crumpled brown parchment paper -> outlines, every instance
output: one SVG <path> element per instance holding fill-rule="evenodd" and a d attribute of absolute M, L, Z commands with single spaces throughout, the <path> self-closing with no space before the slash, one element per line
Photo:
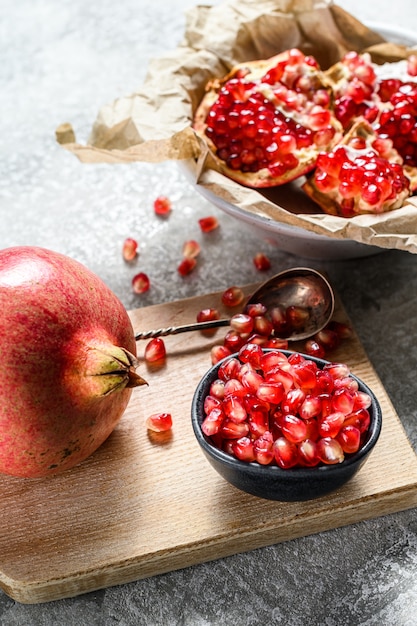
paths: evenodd
<path fill-rule="evenodd" d="M 137 161 L 158 163 L 166 160 L 183 161 L 191 179 L 219 198 L 247 212 L 334 238 L 348 239 L 383 248 L 396 249 L 417 253 L 417 197 L 410 198 L 402 208 L 380 215 L 362 215 L 347 219 L 325 214 L 299 190 L 299 181 L 270 190 L 257 191 L 242 186 L 219 174 L 204 142 L 196 136 L 191 126 L 194 113 L 203 95 L 206 82 L 214 76 L 222 77 L 237 63 L 258 58 L 266 58 L 292 47 L 297 47 L 310 54 L 314 54 L 324 69 L 333 64 L 348 50 L 369 51 L 377 63 L 405 58 L 410 52 L 409 48 L 385 40 L 330 0 L 228 0 L 216 6 L 197 6 L 187 13 L 184 37 L 178 48 L 150 62 L 144 83 L 137 92 L 118 99 L 101 108 L 85 145 L 78 143 L 71 125 L 65 122 L 55 131 L 58 142 L 85 163 L 127 163 Z"/>

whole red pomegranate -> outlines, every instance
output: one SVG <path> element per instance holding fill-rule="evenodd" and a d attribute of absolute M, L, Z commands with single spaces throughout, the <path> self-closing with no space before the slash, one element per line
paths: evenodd
<path fill-rule="evenodd" d="M 64 255 L 41 248 L 22 246 L 0 250 L 0 354 L 1 364 L 0 389 L 0 472 L 21 477 L 43 477 L 61 472 L 78 464 L 92 454 L 112 432 L 125 410 L 133 387 L 146 382 L 134 372 L 137 365 L 134 334 L 127 312 L 117 297 L 99 278 L 80 263 Z"/>

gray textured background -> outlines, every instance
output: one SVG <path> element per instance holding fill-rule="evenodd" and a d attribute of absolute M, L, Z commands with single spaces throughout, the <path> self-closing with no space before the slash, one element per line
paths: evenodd
<path fill-rule="evenodd" d="M 0 247 L 19 244 L 38 244 L 61 251 L 85 263 L 108 283 L 128 308 L 157 303 L 260 279 L 250 259 L 261 247 L 273 260 L 272 272 L 307 262 L 264 243 L 204 200 L 189 186 L 175 164 L 114 166 L 85 166 L 56 145 L 53 132 L 60 122 L 71 121 L 84 142 L 100 106 L 133 91 L 142 83 L 149 59 L 177 46 L 184 28 L 184 11 L 195 3 L 190 0 L 138 1 L 82 0 L 3 0 L 0 27 L 0 151 L 2 184 L 0 190 Z M 417 513 L 412 510 L 202 565 L 67 600 L 32 606 L 19 605 L 0 591 L 0 624 L 4 626 L 140 625 L 181 626 L 284 624 L 291 626 L 414 626 L 417 622 Z M 416 386 L 417 352 L 414 339 L 417 334 L 417 258 L 407 253 L 392 251 L 355 261 L 309 263 L 314 267 L 326 270 L 342 297 L 370 358 L 389 393 L 411 441 L 416 449 Z M 414 0 L 366 2 L 347 0 L 338 3 L 358 17 L 417 30 L 417 10 Z M 176 274 L 176 267 L 184 239 L 197 237 L 196 219 L 210 213 L 218 215 L 222 226 L 205 250 L 198 270 L 185 281 Z M 141 246 L 140 268 L 152 275 L 153 287 L 145 297 L 134 296 L 129 285 L 134 269 L 125 265 L 120 258 L 120 245 L 125 236 L 136 236 Z M 152 199 L 161 192 L 173 199 L 175 210 L 169 220 L 156 220 L 151 212 Z"/>

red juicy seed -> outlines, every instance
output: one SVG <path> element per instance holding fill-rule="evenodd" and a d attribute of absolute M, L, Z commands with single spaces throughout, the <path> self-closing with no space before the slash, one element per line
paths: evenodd
<path fill-rule="evenodd" d="M 284 437 L 278 437 L 275 441 L 273 446 L 274 456 L 277 464 L 280 468 L 284 469 L 288 469 L 297 465 L 299 460 L 299 453 L 297 445 L 289 441 Z"/>
<path fill-rule="evenodd" d="M 248 437 L 242 437 L 232 443 L 232 450 L 235 457 L 240 460 L 247 462 L 251 462 L 255 461 L 255 456 L 253 446 L 253 441 Z"/>
<path fill-rule="evenodd" d="M 233 286 L 223 292 L 221 297 L 222 303 L 226 306 L 231 308 L 235 307 L 239 305 L 243 302 L 244 298 L 244 294 L 241 288 Z"/>
<path fill-rule="evenodd" d="M 323 369 L 329 373 L 333 379 L 343 378 L 350 375 L 350 371 L 349 367 L 345 364 L 341 363 L 331 363 L 325 365 Z"/>
<path fill-rule="evenodd" d="M 239 380 L 232 378 L 224 383 L 224 396 L 226 397 L 231 395 L 236 397 L 243 398 L 247 393 L 247 391 Z"/>
<path fill-rule="evenodd" d="M 263 355 L 262 349 L 258 344 L 248 343 L 243 346 L 240 350 L 238 354 L 240 360 L 244 363 L 250 363 L 253 367 L 258 368 L 260 367 L 261 359 Z"/>
<path fill-rule="evenodd" d="M 321 402 L 321 413 L 322 417 L 325 417 L 334 411 L 332 404 L 332 397 L 331 393 L 320 393 L 319 395 Z"/>
<path fill-rule="evenodd" d="M 301 353 L 293 352 L 295 353 L 291 353 L 288 357 L 288 363 L 292 365 L 297 364 L 303 363 L 307 360 L 306 359 Z"/>
<path fill-rule="evenodd" d="M 286 317 L 288 325 L 291 329 L 298 330 L 304 328 L 310 317 L 310 313 L 308 309 L 304 307 L 292 305 L 286 308 Z"/>
<path fill-rule="evenodd" d="M 271 383 L 265 382 L 260 384 L 256 392 L 257 397 L 263 400 L 272 404 L 279 404 L 282 400 L 284 396 L 284 387 L 282 383 Z"/>
<path fill-rule="evenodd" d="M 219 224 L 217 218 L 213 216 L 207 216 L 209 217 L 202 218 L 198 220 L 199 225 L 201 230 L 203 233 L 207 233 L 212 231 L 218 228 Z"/>
<path fill-rule="evenodd" d="M 219 408 L 221 407 L 221 403 L 220 399 L 215 397 L 211 395 L 207 395 L 204 401 L 204 411 L 205 415 L 208 415 L 213 408 Z"/>
<path fill-rule="evenodd" d="M 301 389 L 297 388 L 293 388 L 288 390 L 281 404 L 281 410 L 286 414 L 297 414 L 307 395 Z"/>
<path fill-rule="evenodd" d="M 193 271 L 197 264 L 197 262 L 196 258 L 190 257 L 185 257 L 178 266 L 177 270 L 178 272 L 181 276 L 185 276 L 189 274 Z"/>
<path fill-rule="evenodd" d="M 166 350 L 165 345 L 163 339 L 159 338 L 152 338 L 148 343 L 145 348 L 144 358 L 148 363 L 152 363 L 160 361 L 166 358 Z"/>
<path fill-rule="evenodd" d="M 214 365 L 224 358 L 231 355 L 231 352 L 227 347 L 223 346 L 213 346 L 211 349 L 211 363 Z"/>
<path fill-rule="evenodd" d="M 305 439 L 307 434 L 307 428 L 305 422 L 300 418 L 294 415 L 290 414 L 285 414 L 283 417 L 280 425 L 283 433 L 288 440 L 293 443 L 299 443 Z"/>
<path fill-rule="evenodd" d="M 201 248 L 198 242 L 194 240 L 189 240 L 184 243 L 183 248 L 183 256 L 186 258 L 194 258 L 198 256 L 201 250 Z"/>
<path fill-rule="evenodd" d="M 310 339 L 305 342 L 305 351 L 308 355 L 317 357 L 318 358 L 324 358 L 326 354 L 326 351 L 323 345 L 319 342 L 313 339 Z"/>
<path fill-rule="evenodd" d="M 245 310 L 246 314 L 252 317 L 255 317 L 259 315 L 265 315 L 267 311 L 267 309 L 265 305 L 261 303 L 253 303 L 246 305 Z"/>
<path fill-rule="evenodd" d="M 167 413 L 155 413 L 148 417 L 146 421 L 146 428 L 154 432 L 166 432 L 172 429 L 173 423 L 171 414 Z"/>
<path fill-rule="evenodd" d="M 265 378 L 267 382 L 280 382 L 283 384 L 286 394 L 294 385 L 294 379 L 291 373 L 281 367 L 275 367 L 270 370 Z"/>
<path fill-rule="evenodd" d="M 126 238 L 123 243 L 122 254 L 124 261 L 130 262 L 134 260 L 137 256 L 138 243 L 135 239 L 131 238 Z"/>
<path fill-rule="evenodd" d="M 265 271 L 270 269 L 271 265 L 271 263 L 268 257 L 263 253 L 257 253 L 254 258 L 253 261 L 255 266 L 257 270 L 261 271 Z"/>
<path fill-rule="evenodd" d="M 370 396 L 370 395 L 365 392 L 359 391 L 357 391 L 354 396 L 354 404 L 353 411 L 355 411 L 363 408 L 367 409 L 371 406 L 372 400 Z"/>
<path fill-rule="evenodd" d="M 287 363 L 287 358 L 284 354 L 279 351 L 272 351 L 270 352 L 266 352 L 262 355 L 260 365 L 262 371 L 266 374 L 273 368 L 277 366 L 281 366 L 282 364 Z"/>
<path fill-rule="evenodd" d="M 260 405 L 257 409 L 253 409 L 249 417 L 249 427 L 252 437 L 256 438 L 262 436 L 265 432 L 269 430 L 268 410 L 264 407 Z"/>
<path fill-rule="evenodd" d="M 334 412 L 320 419 L 318 425 L 320 437 L 329 437 L 333 438 L 336 437 L 343 425 L 345 420 L 345 415 L 340 412 Z"/>
<path fill-rule="evenodd" d="M 210 389 L 210 395 L 217 399 L 222 400 L 224 397 L 224 393 L 225 383 L 223 380 L 217 379 L 211 384 Z"/>
<path fill-rule="evenodd" d="M 289 327 L 288 321 L 286 315 L 286 309 L 282 306 L 274 306 L 269 312 L 270 317 L 274 330 L 275 334 L 280 337 L 284 337 L 290 334 L 291 329 Z"/>
<path fill-rule="evenodd" d="M 154 211 L 157 215 L 164 216 L 171 212 L 172 206 L 172 204 L 168 197 L 164 196 L 160 196 L 155 199 L 154 204 Z"/>
<path fill-rule="evenodd" d="M 274 457 L 273 445 L 274 445 L 272 434 L 268 430 L 265 433 L 255 440 L 253 446 L 255 459 L 259 464 L 264 465 L 268 465 L 273 461 Z"/>
<path fill-rule="evenodd" d="M 312 362 L 308 360 L 307 362 L 293 365 L 293 371 L 292 371 L 295 384 L 305 391 L 315 390 L 316 385 L 316 372 L 315 368 L 311 366 Z"/>
<path fill-rule="evenodd" d="M 337 436 L 337 441 L 341 446 L 344 452 L 349 454 L 357 452 L 359 450 L 361 442 L 361 435 L 360 430 L 356 427 L 352 425 L 343 426 Z"/>
<path fill-rule="evenodd" d="M 227 396 L 223 402 L 223 409 L 227 417 L 232 421 L 236 423 L 240 423 L 246 420 L 247 416 L 246 408 L 245 410 L 243 400 L 238 398 L 234 396 Z"/>
<path fill-rule="evenodd" d="M 132 286 L 134 293 L 138 294 L 142 294 L 148 291 L 150 287 L 150 281 L 146 273 L 141 272 L 141 273 L 136 274 L 132 280 Z"/>
<path fill-rule="evenodd" d="M 334 385 L 333 379 L 329 372 L 324 370 L 318 370 L 316 373 L 316 379 L 317 383 L 315 389 L 318 394 L 325 393 L 331 393 L 333 389 Z"/>
<path fill-rule="evenodd" d="M 355 396 L 359 388 L 358 382 L 350 376 L 345 377 L 334 380 L 334 388 L 339 390 L 344 389 L 349 391 L 354 396 Z"/>
<path fill-rule="evenodd" d="M 407 71 L 410 76 L 415 77 L 417 76 L 417 55 L 413 54 L 408 57 L 407 62 Z"/>
<path fill-rule="evenodd" d="M 289 345 L 288 340 L 277 338 L 279 337 L 271 337 L 263 344 L 265 348 L 278 349 L 288 349 Z"/>
<path fill-rule="evenodd" d="M 307 439 L 299 443 L 298 447 L 299 459 L 300 464 L 307 467 L 313 467 L 317 465 L 320 461 L 317 455 L 317 447 L 316 442 L 312 440 L 307 438 Z"/>
<path fill-rule="evenodd" d="M 267 336 L 261 335 L 257 333 L 253 333 L 246 339 L 246 343 L 253 344 L 257 344 L 258 346 L 265 347 L 269 339 L 269 337 Z"/>
<path fill-rule="evenodd" d="M 211 436 L 219 433 L 224 419 L 224 414 L 221 408 L 214 408 L 206 417 L 203 421 L 201 426 L 203 433 L 207 436 Z"/>
<path fill-rule="evenodd" d="M 318 440 L 317 445 L 317 455 L 320 460 L 325 464 L 335 464 L 343 462 L 344 458 L 344 453 L 340 443 L 336 440 L 329 437 L 325 437 Z"/>
<path fill-rule="evenodd" d="M 352 413 L 345 418 L 345 425 L 353 425 L 359 428 L 362 435 L 368 430 L 370 423 L 370 415 L 367 409 L 360 409 Z"/>
<path fill-rule="evenodd" d="M 254 319 L 249 315 L 241 313 L 240 314 L 236 314 L 231 317 L 230 324 L 231 328 L 238 332 L 243 333 L 251 333 L 253 329 L 254 325 Z"/>
<path fill-rule="evenodd" d="M 220 315 L 218 310 L 213 308 L 209 308 L 199 311 L 196 317 L 197 322 L 213 321 L 216 320 L 220 319 Z"/>
<path fill-rule="evenodd" d="M 340 343 L 340 338 L 336 331 L 332 330 L 328 328 L 324 328 L 317 333 L 314 337 L 315 340 L 327 350 L 333 350 L 337 348 Z"/>
<path fill-rule="evenodd" d="M 273 331 L 273 326 L 271 321 L 266 317 L 262 315 L 254 316 L 253 320 L 254 328 L 254 332 L 261 335 L 269 338 Z"/>
<path fill-rule="evenodd" d="M 309 440 L 316 441 L 320 438 L 317 419 L 316 418 L 313 418 L 304 420 L 305 421 L 306 429 L 307 429 L 306 436 L 306 440 Z"/>
<path fill-rule="evenodd" d="M 256 394 L 257 389 L 264 381 L 263 377 L 253 369 L 248 369 L 241 373 L 241 381 L 244 387 L 250 391 Z"/>
<path fill-rule="evenodd" d="M 234 378 L 237 378 L 240 372 L 241 368 L 241 364 L 239 360 L 233 357 L 228 359 L 223 363 L 219 366 L 218 375 L 219 378 L 224 381 L 227 381 Z"/>
<path fill-rule="evenodd" d="M 305 398 L 298 411 L 300 417 L 305 420 L 310 419 L 317 416 L 321 413 L 322 408 L 322 404 L 320 396 L 310 395 Z"/>
<path fill-rule="evenodd" d="M 232 353 L 239 351 L 241 347 L 245 344 L 245 341 L 239 333 L 233 330 L 231 330 L 226 333 L 223 343 Z"/>
<path fill-rule="evenodd" d="M 340 339 L 348 339 L 352 338 L 353 334 L 352 328 L 346 324 L 342 322 L 332 321 L 328 324 L 327 328 L 337 333 Z"/>
<path fill-rule="evenodd" d="M 241 422 L 237 423 L 229 419 L 225 419 L 222 424 L 220 431 L 221 436 L 226 439 L 238 439 L 247 436 L 249 432 L 249 426 L 247 422 Z"/>
<path fill-rule="evenodd" d="M 341 412 L 345 415 L 349 414 L 353 411 L 354 405 L 354 397 L 345 387 L 340 389 L 336 389 L 333 394 L 332 405 L 335 411 Z"/>

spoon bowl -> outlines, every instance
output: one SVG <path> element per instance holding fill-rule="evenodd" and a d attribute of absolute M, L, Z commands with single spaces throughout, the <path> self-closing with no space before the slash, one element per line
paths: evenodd
<path fill-rule="evenodd" d="M 266 281 L 248 298 L 246 305 L 262 303 L 269 311 L 275 307 L 281 307 L 285 310 L 289 307 L 297 307 L 305 311 L 307 319 L 300 328 L 293 328 L 290 335 L 284 337 L 289 341 L 297 341 L 307 339 L 323 329 L 330 320 L 334 310 L 334 293 L 330 284 L 324 276 L 316 270 L 304 267 L 299 267 L 285 270 L 275 275 Z M 178 326 L 174 326 L 141 332 L 135 335 L 136 340 L 148 339 L 180 333 L 226 326 L 230 325 L 230 319 L 228 318 Z"/>

